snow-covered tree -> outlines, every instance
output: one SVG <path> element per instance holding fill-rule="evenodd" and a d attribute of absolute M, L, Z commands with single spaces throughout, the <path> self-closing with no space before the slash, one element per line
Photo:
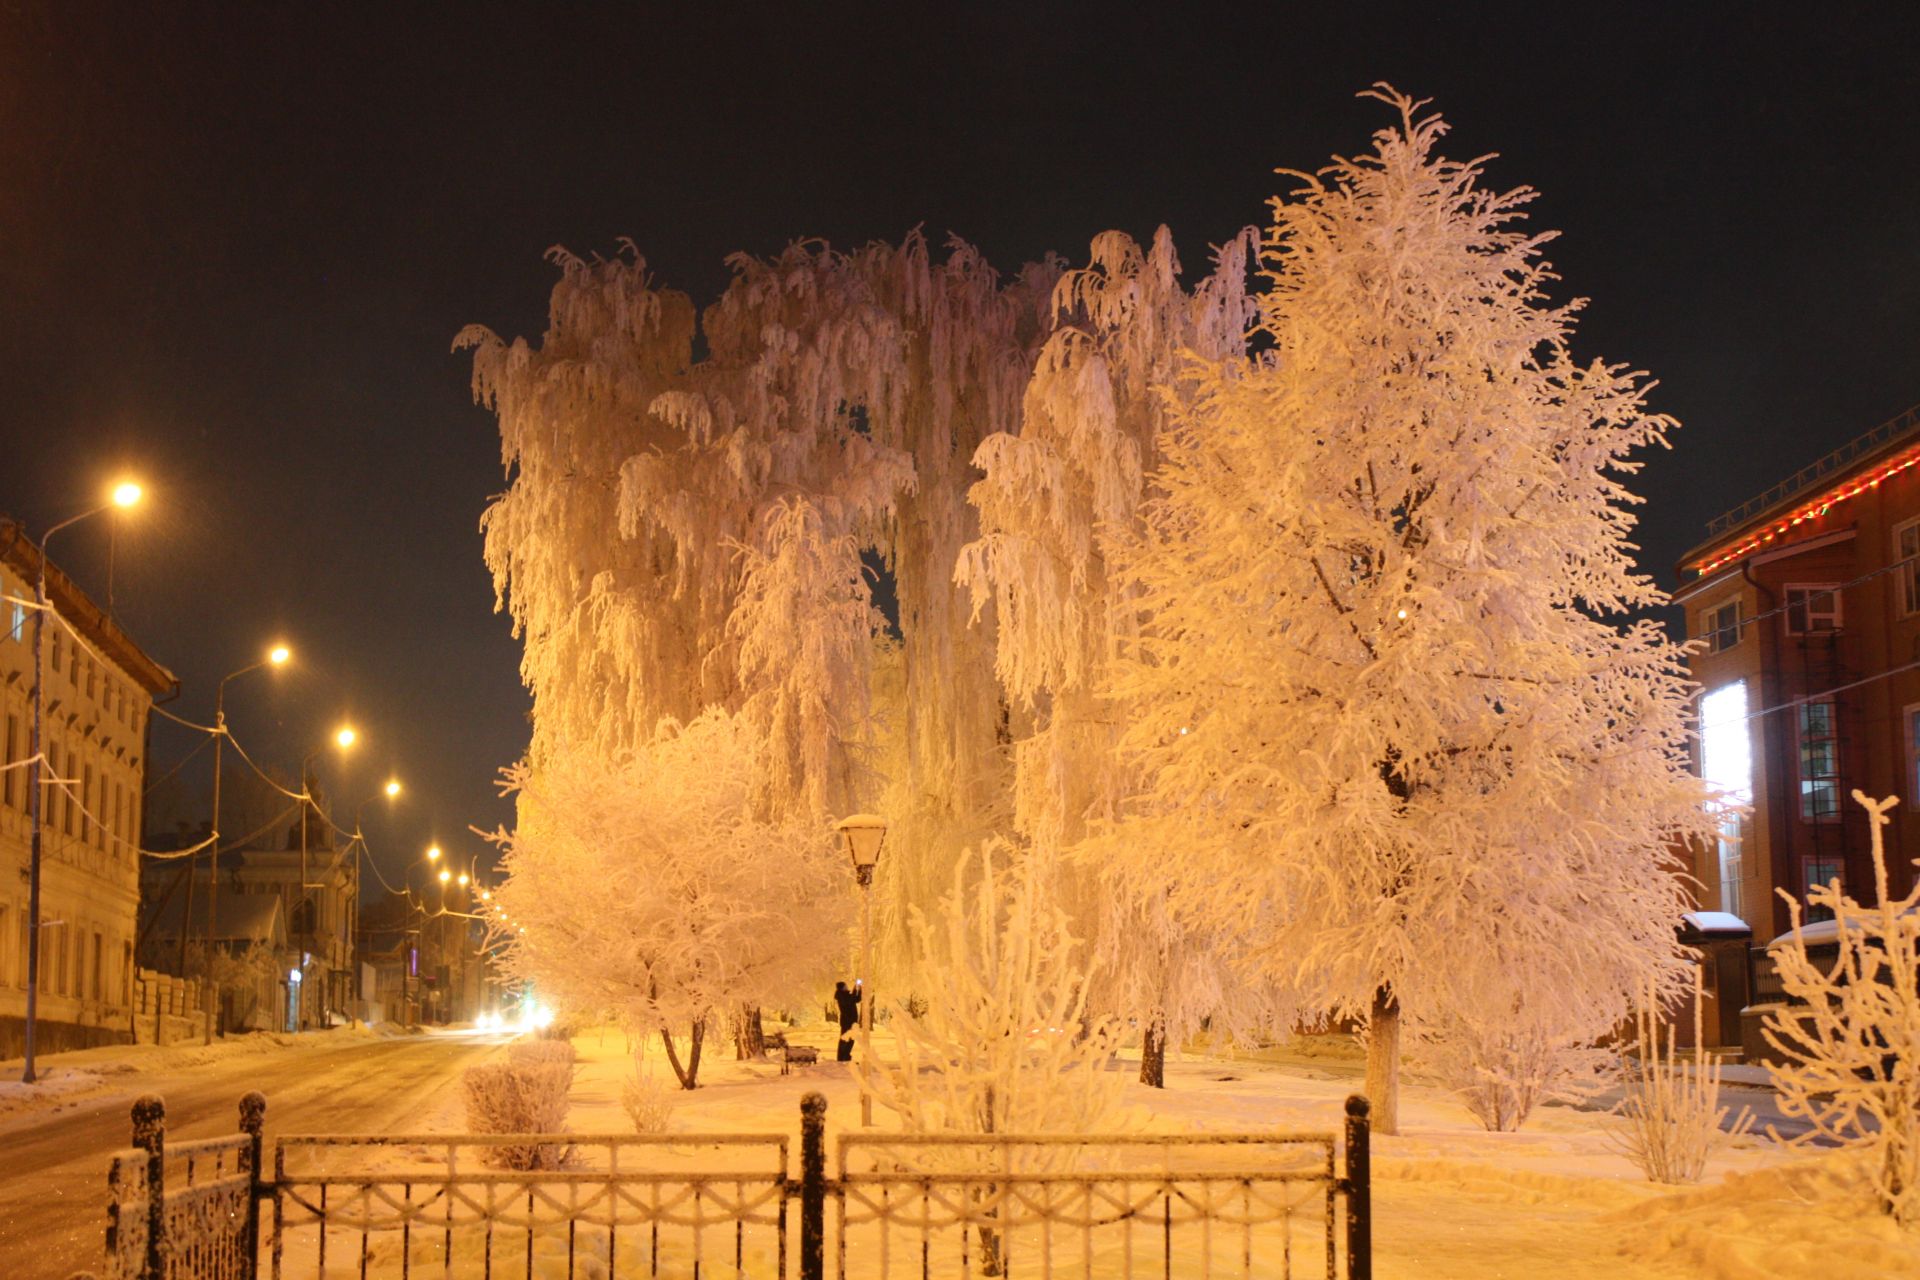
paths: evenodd
<path fill-rule="evenodd" d="M 1248 969 L 1276 987 L 1370 1024 L 1369 1089 L 1378 1126 L 1395 1130 L 1400 1014 L 1436 1022 L 1509 1018 L 1512 1006 L 1475 1007 L 1487 974 L 1511 975 L 1517 1001 L 1561 1035 L 1591 1035 L 1618 1023 L 1649 976 L 1670 987 L 1682 969 L 1672 925 L 1688 904 L 1665 850 L 1677 834 L 1706 833 L 1701 790 L 1689 773 L 1681 655 L 1654 621 L 1628 618 L 1663 598 L 1631 562 L 1630 454 L 1662 440 L 1673 422 L 1645 408 L 1646 380 L 1618 366 L 1576 363 L 1569 349 L 1576 303 L 1548 305 L 1544 240 L 1514 226 L 1532 192 L 1484 189 L 1481 166 L 1436 155 L 1444 124 L 1407 97 L 1379 90 L 1401 119 L 1376 135 L 1373 151 L 1302 179 L 1299 196 L 1275 201 L 1255 359 L 1194 362 L 1145 512 L 1145 534 L 1117 566 L 1149 619 L 1113 690 L 1133 712 L 1123 746 L 1144 777 L 1143 810 L 1177 813 L 1187 836 L 1177 860 L 1146 843 L 1118 869 L 1140 894 L 1165 893 L 1176 916 L 1241 934 Z"/>
<path fill-rule="evenodd" d="M 1873 904 L 1859 904 L 1834 881 L 1811 889 L 1808 904 L 1829 912 L 1836 955 L 1831 962 L 1813 957 L 1799 902 L 1783 891 L 1791 917 L 1791 942 L 1774 948 L 1776 972 L 1789 1003 L 1768 1016 L 1762 1034 L 1787 1062 L 1773 1073 L 1784 1114 L 1805 1118 L 1813 1127 L 1808 1137 L 1866 1151 L 1876 1193 L 1884 1209 L 1904 1224 L 1920 1223 L 1920 882 L 1902 898 L 1892 896 L 1882 834 L 1898 797 L 1873 800 L 1856 790 L 1852 797 L 1869 812 L 1876 898 Z"/>
<path fill-rule="evenodd" d="M 849 924 L 851 902 L 846 875 L 829 829 L 807 817 L 768 819 L 754 809 L 759 735 L 744 718 L 712 709 L 685 725 L 664 721 L 647 744 L 609 759 L 594 751 L 551 754 L 537 771 L 521 765 L 506 771 L 506 788 L 519 799 L 516 828 L 496 833 L 506 878 L 496 893 L 505 967 L 562 1006 L 590 1014 L 609 1014 L 638 1029 L 658 1030 L 682 1087 L 694 1088 L 707 1022 L 735 1006 L 805 998 L 836 957 L 831 940 Z M 692 1043 L 683 1063 L 672 1030 L 685 1028 Z"/>
<path fill-rule="evenodd" d="M 1143 1030 L 1143 1081 L 1159 1085 L 1166 1037 L 1190 1034 L 1204 1017 L 1236 1031 L 1259 1018 L 1255 992 L 1228 979 L 1201 936 L 1179 929 L 1159 898 L 1135 900 L 1103 882 L 1104 847 L 1088 838 L 1114 820 L 1136 783 L 1115 752 L 1125 711 L 1100 695 L 1109 665 L 1139 633 L 1138 591 L 1108 571 L 1113 545 L 1138 535 L 1139 514 L 1184 359 L 1240 359 L 1253 312 L 1246 289 L 1252 230 L 1230 240 L 1192 291 L 1183 288 L 1171 234 L 1162 226 L 1147 250 L 1117 231 L 1096 238 L 1088 267 L 1063 273 L 1053 290 L 1055 324 L 1027 386 L 1018 432 L 989 435 L 974 456 L 984 475 L 968 495 L 980 512 L 981 536 L 961 550 L 955 578 L 969 588 L 976 613 L 991 602 L 997 622 L 996 672 L 1022 731 L 1014 744 L 1013 823 L 1023 840 L 1045 859 L 1076 851 L 1057 877 L 1066 909 L 1102 958 L 1097 1007 L 1138 1016 Z"/>
<path fill-rule="evenodd" d="M 861 1027 L 857 1071 L 877 1102 L 895 1112 L 908 1132 L 976 1134 L 1095 1132 L 1107 1126 L 1115 1112 L 1123 1078 L 1106 1070 L 1118 1029 L 1112 1019 L 1087 1011 L 1090 968 L 1037 858 L 1002 866 L 1005 852 L 988 845 L 977 860 L 963 856 L 934 918 L 912 907 L 912 925 L 921 968 L 943 978 L 918 1016 L 902 999 L 891 1002 L 898 1060 L 890 1064 L 871 1053 L 870 1032 Z M 1077 1158 L 1069 1148 L 1022 1149 L 1029 1170 L 1052 1160 Z"/>

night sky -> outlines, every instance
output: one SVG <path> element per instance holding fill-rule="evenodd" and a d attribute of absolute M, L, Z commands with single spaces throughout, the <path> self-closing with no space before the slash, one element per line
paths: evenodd
<path fill-rule="evenodd" d="M 847 246 L 924 227 L 972 239 L 1005 273 L 1051 248 L 1078 260 L 1095 232 L 1171 226 L 1190 266 L 1241 225 L 1264 221 L 1277 167 L 1310 168 L 1364 147 L 1386 111 L 1353 95 L 1377 79 L 1433 99 L 1454 125 L 1449 155 L 1498 152 L 1493 181 L 1539 188 L 1534 225 L 1565 232 L 1550 251 L 1569 294 L 1592 297 L 1576 350 L 1649 370 L 1662 381 L 1653 403 L 1685 426 L 1643 475 L 1646 563 L 1663 581 L 1712 516 L 1920 399 L 1920 130 L 1913 127 L 1915 35 L 1887 11 L 1826 6 L 1649 6 L 1646 14 L 1477 6 L 1150 6 L 804 6 L 154 6 L 0 3 L 0 509 L 40 529 L 87 506 L 122 469 L 144 478 L 152 501 L 114 537 L 113 605 L 124 626 L 184 683 L 175 711 L 209 718 L 215 681 L 283 636 L 298 649 L 298 670 L 232 685 L 228 713 L 238 740 L 287 770 L 343 715 L 360 726 L 366 747 L 331 787 L 351 802 L 395 770 L 410 788 L 391 825 L 368 824 L 380 861 L 393 869 L 434 838 L 477 853 L 466 828 L 511 819 L 490 781 L 527 738 L 517 645 L 493 607 L 476 521 L 502 480 L 493 417 L 470 403 L 468 358 L 448 348 L 465 323 L 536 337 L 553 278 L 546 247 L 610 253 L 630 235 L 663 281 L 711 302 L 725 283 L 728 252 L 767 254 L 804 235 Z M 106 518 L 61 533 L 53 552 L 98 596 L 106 595 Z M 164 771 L 193 741 L 160 734 L 153 764 Z"/>

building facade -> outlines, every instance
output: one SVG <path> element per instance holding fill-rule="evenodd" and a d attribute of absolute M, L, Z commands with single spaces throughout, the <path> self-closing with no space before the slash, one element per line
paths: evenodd
<path fill-rule="evenodd" d="M 1850 792 L 1901 797 L 1886 838 L 1892 892 L 1906 892 L 1920 845 L 1920 410 L 1913 410 L 1865 435 L 1711 523 L 1708 537 L 1681 560 L 1675 601 L 1685 609 L 1687 635 L 1702 646 L 1689 662 L 1700 687 L 1698 764 L 1703 777 L 1749 807 L 1745 813 L 1728 812 L 1719 841 L 1694 853 L 1704 908 L 1737 916 L 1752 928 L 1757 958 L 1754 997 L 1769 998 L 1765 944 L 1790 929 L 1786 895 L 1806 906 L 1809 888 L 1838 879 L 1857 900 L 1874 898 L 1868 824 Z"/>
<path fill-rule="evenodd" d="M 140 880 L 139 838 L 151 707 L 178 693 L 178 683 L 65 575 L 50 563 L 45 572 L 50 611 L 44 629 L 44 749 L 47 765 L 42 816 L 41 946 L 36 1047 L 45 1052 L 131 1039 L 134 997 L 134 956 Z M 41 569 L 39 551 L 17 523 L 0 517 L 0 762 L 7 766 L 0 774 L 0 1058 L 23 1052 L 29 939 L 30 769 L 33 710 L 35 582 Z"/>

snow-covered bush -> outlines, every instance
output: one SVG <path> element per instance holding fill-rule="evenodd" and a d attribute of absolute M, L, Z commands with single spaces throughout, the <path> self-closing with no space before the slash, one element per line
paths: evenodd
<path fill-rule="evenodd" d="M 469 1067 L 461 1076 L 469 1131 L 489 1135 L 552 1134 L 564 1131 L 576 1063 L 572 1045 L 561 1042 L 531 1041 L 510 1045 L 506 1061 Z M 522 1170 L 559 1168 L 567 1159 L 571 1149 L 561 1143 L 504 1144 L 483 1149 L 483 1159 L 508 1169 Z"/>
<path fill-rule="evenodd" d="M 1521 1127 L 1538 1104 L 1551 1099 L 1586 1098 L 1606 1083 L 1613 1056 L 1590 1042 L 1556 1032 L 1516 1009 L 1507 1019 L 1460 1020 L 1437 1025 L 1422 1022 L 1411 1029 L 1412 1058 L 1460 1098 L 1470 1113 L 1490 1132 L 1511 1132 Z"/>
<path fill-rule="evenodd" d="M 747 719 L 715 710 L 683 726 L 666 721 L 643 749 L 609 758 L 593 752 L 555 754 L 539 767 L 507 770 L 507 785 L 519 798 L 517 827 L 494 837 L 504 848 L 505 883 L 494 893 L 500 916 L 514 923 L 498 933 L 506 967 L 562 1008 L 608 1012 L 623 1025 L 657 1030 L 683 1088 L 694 1088 L 710 1022 L 724 1028 L 727 1012 L 742 1005 L 778 1004 L 808 992 L 832 961 L 851 913 L 850 883 L 828 827 L 803 816 L 768 820 L 753 807 L 758 740 Z M 685 1058 L 672 1032 L 688 1038 Z"/>
<path fill-rule="evenodd" d="M 1141 810 L 1179 815 L 1180 843 L 1140 842 L 1125 869 L 1138 893 L 1163 893 L 1175 918 L 1235 935 L 1246 975 L 1374 1027 L 1368 1085 L 1377 1129 L 1395 1132 L 1398 1024 L 1499 1022 L 1511 1006 L 1478 1002 L 1501 974 L 1517 980 L 1541 1030 L 1572 1043 L 1620 1024 L 1649 976 L 1670 992 L 1683 972 L 1673 924 L 1690 905 L 1667 852 L 1677 836 L 1710 834 L 1687 735 L 1690 690 L 1681 650 L 1645 612 L 1666 599 L 1635 564 L 1628 476 L 1675 424 L 1647 407 L 1648 381 L 1625 367 L 1574 358 L 1575 301 L 1556 305 L 1542 235 L 1519 225 L 1532 191 L 1488 189 L 1482 164 L 1438 155 L 1445 123 L 1384 87 L 1378 94 L 1398 117 L 1367 152 L 1301 178 L 1302 192 L 1274 202 L 1256 356 L 1190 363 L 1135 541 L 1114 548 L 1115 566 L 1147 620 L 1111 691 L 1130 715 L 1123 746 L 1144 782 Z"/>
<path fill-rule="evenodd" d="M 1112 1125 L 1124 1077 L 1107 1070 L 1118 1031 L 1112 1019 L 1087 1014 L 1089 972 L 1063 912 L 1049 898 L 1048 870 L 1031 858 L 1004 867 L 1005 853 L 989 844 L 977 858 L 963 858 L 934 919 L 913 908 L 913 930 L 924 971 L 943 974 L 944 985 L 929 993 L 926 1011 L 916 1018 L 897 1000 L 892 1025 L 899 1057 L 892 1065 L 878 1060 L 862 1029 L 858 1068 L 863 1086 L 912 1133 L 1091 1133 Z M 1074 1156 L 1071 1148 L 1034 1148 L 1022 1157 L 1031 1163 Z"/>
<path fill-rule="evenodd" d="M 1703 979 L 1696 969 L 1692 1005 L 1694 1051 L 1691 1063 L 1675 1051 L 1676 1029 L 1661 1019 L 1658 1002 L 1649 989 L 1637 1003 L 1633 1060 L 1623 1072 L 1624 1095 L 1616 1111 L 1628 1122 L 1615 1139 L 1622 1153 L 1652 1182 L 1668 1184 L 1698 1182 L 1710 1156 L 1719 1148 L 1750 1129 L 1754 1120 L 1746 1109 L 1730 1129 L 1724 1123 L 1732 1108 L 1720 1105 L 1721 1064 L 1704 1050 Z"/>
<path fill-rule="evenodd" d="M 637 1135 L 657 1134 L 666 1132 L 681 1091 L 645 1067 L 643 1055 L 636 1055 L 635 1072 L 623 1082 L 622 1105 Z"/>
<path fill-rule="evenodd" d="M 1784 891 L 1792 923 L 1791 941 L 1773 948 L 1777 975 L 1789 1003 L 1768 1016 L 1761 1033 L 1787 1063 L 1773 1071 L 1783 1113 L 1804 1118 L 1813 1126 L 1801 1141 L 1821 1140 L 1867 1151 L 1875 1190 L 1884 1209 L 1905 1225 L 1920 1224 L 1920 882 L 1902 898 L 1891 894 L 1882 832 L 1897 796 L 1874 801 L 1856 789 L 1851 796 L 1869 812 L 1876 904 L 1859 904 L 1835 882 L 1809 890 L 1808 904 L 1829 911 L 1837 956 L 1830 964 L 1813 958 L 1799 903 Z"/>

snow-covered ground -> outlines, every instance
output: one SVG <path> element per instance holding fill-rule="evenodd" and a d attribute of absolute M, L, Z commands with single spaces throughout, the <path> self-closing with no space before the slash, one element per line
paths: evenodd
<path fill-rule="evenodd" d="M 36 1080 L 32 1085 L 21 1083 L 22 1059 L 0 1060 L 0 1119 L 22 1112 L 61 1107 L 86 1095 L 133 1086 L 142 1077 L 160 1081 L 175 1072 L 236 1062 L 266 1054 L 318 1051 L 399 1034 L 397 1029 L 359 1026 L 295 1034 L 255 1033 L 218 1039 L 213 1044 L 189 1043 L 170 1045 L 109 1045 L 42 1056 L 36 1064 Z"/>
<path fill-rule="evenodd" d="M 1920 1234 L 1902 1232 L 1872 1208 L 1843 1153 L 1806 1154 L 1757 1136 L 1737 1140 L 1713 1162 L 1702 1185 L 1678 1188 L 1649 1185 L 1612 1146 L 1613 1117 L 1566 1107 L 1543 1106 L 1518 1134 L 1488 1134 L 1446 1093 L 1415 1081 L 1406 1084 L 1399 1137 L 1375 1136 L 1373 1150 L 1376 1277 L 1443 1280 L 1551 1276 L 1558 1280 L 1806 1280 L 1872 1280 L 1920 1274 Z M 1338 1129 L 1344 1098 L 1357 1087 L 1358 1052 L 1342 1040 L 1312 1039 L 1252 1058 L 1177 1057 L 1169 1061 L 1167 1090 L 1128 1085 L 1129 1126 L 1142 1130 Z M 800 1097 L 816 1089 L 829 1099 L 829 1135 L 858 1124 L 858 1090 L 847 1067 L 830 1061 L 782 1077 L 777 1063 L 737 1063 L 727 1045 L 702 1064 L 702 1088 L 681 1097 L 671 1124 L 682 1132 L 787 1131 L 797 1144 Z M 575 1038 L 581 1061 L 569 1123 L 575 1131 L 630 1132 L 620 1101 L 622 1083 L 634 1069 L 622 1034 L 598 1030 Z M 647 1046 L 650 1071 L 666 1071 L 656 1039 Z M 817 1028 L 808 1039 L 828 1044 Z"/>
<path fill-rule="evenodd" d="M 1920 1276 L 1920 1234 L 1903 1234 L 1871 1208 L 1844 1154 L 1802 1154 L 1760 1137 L 1741 1139 L 1718 1158 L 1699 1187 L 1665 1188 L 1648 1185 L 1610 1145 L 1611 1116 L 1546 1106 L 1518 1134 L 1488 1135 L 1444 1092 L 1412 1080 L 1402 1101 L 1403 1134 L 1374 1141 L 1375 1274 L 1385 1280 L 1554 1276 L 1555 1280 L 1740 1280 Z M 98 1251 L 104 1150 L 124 1143 L 125 1102 L 150 1088 L 166 1096 L 181 1137 L 232 1131 L 232 1103 L 246 1087 L 263 1087 L 269 1095 L 269 1132 L 456 1133 L 466 1127 L 456 1082 L 461 1069 L 498 1051 L 499 1038 L 464 1035 L 387 1039 L 350 1031 L 284 1045 L 239 1043 L 206 1049 L 98 1050 L 57 1059 L 49 1087 L 66 1072 L 95 1074 L 96 1090 L 68 1095 L 72 1108 L 0 1116 L 0 1274 L 59 1279 Z M 1339 1127 L 1343 1098 L 1357 1087 L 1359 1060 L 1350 1042 L 1326 1037 L 1241 1057 L 1176 1056 L 1168 1063 L 1168 1090 L 1127 1085 L 1127 1126 L 1140 1131 L 1329 1130 Z M 699 1091 L 678 1095 L 672 1131 L 786 1133 L 797 1150 L 800 1099 L 814 1089 L 828 1097 L 829 1136 L 858 1125 L 858 1092 L 847 1066 L 831 1062 L 830 1033 L 815 1025 L 795 1037 L 824 1047 L 824 1062 L 782 1077 L 777 1062 L 737 1062 L 725 1042 L 711 1044 Z M 625 1036 L 608 1029 L 575 1037 L 581 1061 L 568 1122 L 575 1133 L 631 1133 L 620 1095 L 634 1064 Z M 674 1168 L 714 1167 L 715 1151 L 679 1144 L 660 1153 Z M 65 1198 L 61 1248 L 47 1249 L 55 1197 Z M 645 1046 L 649 1071 L 667 1072 L 656 1037 Z"/>

